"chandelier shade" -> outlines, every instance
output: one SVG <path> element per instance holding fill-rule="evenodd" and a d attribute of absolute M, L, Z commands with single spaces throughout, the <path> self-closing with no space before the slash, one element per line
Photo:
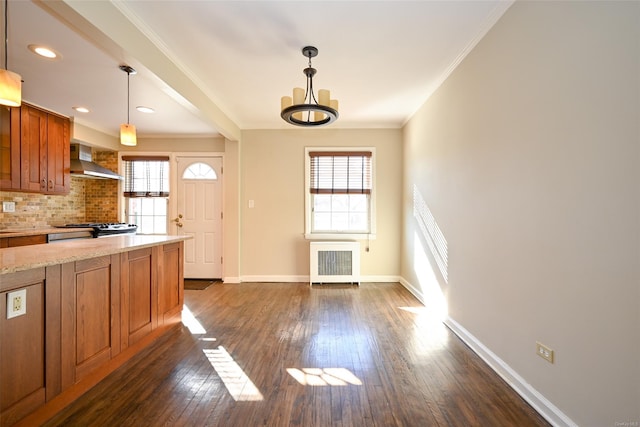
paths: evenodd
<path fill-rule="evenodd" d="M 129 82 L 131 74 L 136 74 L 136 70 L 131 67 L 127 65 L 120 65 L 119 68 L 123 71 L 127 73 L 127 123 L 120 126 L 120 141 L 121 145 L 130 146 L 137 146 L 137 139 L 136 130 L 135 126 L 129 123 L 130 99 L 130 86 Z"/>
<path fill-rule="evenodd" d="M 4 69 L 0 70 L 0 105 L 5 105 L 11 107 L 19 107 L 21 104 L 21 91 L 22 83 L 21 76 L 14 72 L 8 70 L 8 0 L 5 0 L 4 5 Z"/>
<path fill-rule="evenodd" d="M 318 90 L 318 98 L 314 95 L 313 78 L 317 71 L 311 64 L 311 58 L 317 56 L 318 52 L 317 48 L 311 46 L 307 46 L 302 49 L 303 55 L 308 58 L 308 67 L 302 70 L 306 77 L 306 89 L 297 87 L 293 89 L 293 96 L 283 96 L 281 99 L 281 117 L 287 122 L 294 125 L 306 127 L 313 127 L 326 125 L 332 123 L 339 117 L 338 110 L 338 101 L 330 99 L 330 91 L 324 89 Z"/>

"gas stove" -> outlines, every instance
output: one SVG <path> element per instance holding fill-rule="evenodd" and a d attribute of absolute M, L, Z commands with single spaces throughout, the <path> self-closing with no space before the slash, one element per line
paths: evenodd
<path fill-rule="evenodd" d="M 113 235 L 128 234 L 135 234 L 137 231 L 137 225 L 124 223 L 78 223 L 74 224 L 68 224 L 58 227 L 61 228 L 93 228 L 93 237 L 101 237 Z"/>

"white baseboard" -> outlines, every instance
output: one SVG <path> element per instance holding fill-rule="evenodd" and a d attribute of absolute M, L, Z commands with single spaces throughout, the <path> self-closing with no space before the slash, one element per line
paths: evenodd
<path fill-rule="evenodd" d="M 293 275 L 281 276 L 271 275 L 273 276 L 251 275 L 246 276 L 241 276 L 240 280 L 243 282 L 276 282 L 291 283 L 300 282 L 309 283 L 309 276 L 297 276 Z"/>
<path fill-rule="evenodd" d="M 309 283 L 310 279 L 310 276 L 297 276 L 293 275 L 287 276 L 277 276 L 247 275 L 236 279 L 242 282 L 272 282 L 295 283 Z M 392 283 L 400 281 L 400 277 L 396 276 L 360 276 L 361 283 L 370 282 L 375 282 Z M 238 282 L 228 282 L 231 283 L 240 283 Z M 224 279 L 225 283 L 228 279 Z"/>
<path fill-rule="evenodd" d="M 421 291 L 420 291 L 403 278 L 401 276 L 398 281 L 413 295 L 424 305 L 426 305 L 425 301 L 424 296 Z"/>
<path fill-rule="evenodd" d="M 241 283 L 241 281 L 240 277 L 225 277 L 221 280 L 226 284 L 234 284 Z"/>
<path fill-rule="evenodd" d="M 464 342 L 468 346 L 515 391 L 526 401 L 543 417 L 554 426 L 559 427 L 579 427 L 571 419 L 535 389 L 527 382 L 514 370 L 500 358 L 483 344 L 467 330 L 449 316 L 444 320 L 444 324 Z M 423 294 L 402 277 L 399 282 L 421 302 L 426 305 Z"/>

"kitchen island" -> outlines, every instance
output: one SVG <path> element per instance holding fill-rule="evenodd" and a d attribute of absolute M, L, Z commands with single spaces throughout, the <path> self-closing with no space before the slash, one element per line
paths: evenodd
<path fill-rule="evenodd" d="M 185 236 L 160 236 L 124 235 L 105 238 L 89 239 L 0 249 L 0 395 L 0 425 L 35 425 L 51 417 L 181 320 L 181 312 L 184 299 L 183 270 Z"/>

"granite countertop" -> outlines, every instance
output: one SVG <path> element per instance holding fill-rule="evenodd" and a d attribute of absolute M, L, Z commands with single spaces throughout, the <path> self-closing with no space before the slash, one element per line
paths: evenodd
<path fill-rule="evenodd" d="M 6 229 L 0 230 L 0 238 L 30 236 L 37 235 L 72 232 L 79 231 L 94 230 L 91 227 L 87 228 L 59 228 L 51 226 L 52 227 L 45 227 L 26 229 Z"/>
<path fill-rule="evenodd" d="M 0 249 L 0 275 L 26 270 L 71 262 L 124 252 L 136 249 L 183 241 L 193 238 L 190 236 L 129 235 L 120 235 L 101 238 L 84 239 Z"/>

